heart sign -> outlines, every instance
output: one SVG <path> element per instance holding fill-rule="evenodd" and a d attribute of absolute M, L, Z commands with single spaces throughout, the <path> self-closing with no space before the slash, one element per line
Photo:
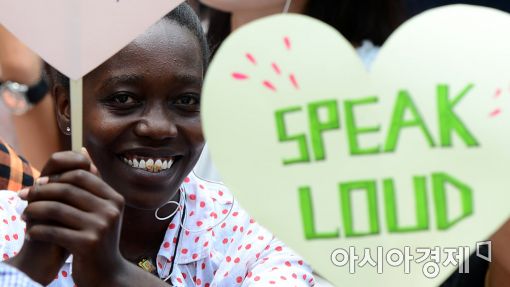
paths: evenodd
<path fill-rule="evenodd" d="M 383 46 L 370 72 L 366 70 L 351 45 L 334 29 L 314 19 L 297 15 L 275 16 L 256 21 L 240 29 L 228 38 L 215 57 L 209 69 L 203 93 L 203 121 L 212 156 L 224 179 L 241 203 L 255 218 L 306 259 L 316 271 L 338 286 L 436 286 L 453 272 L 469 272 L 469 267 L 459 264 L 498 228 L 509 217 L 510 179 L 507 166 L 510 162 L 510 73 L 508 67 L 510 60 L 509 15 L 493 9 L 459 5 L 439 8 L 414 17 L 399 28 Z"/>
<path fill-rule="evenodd" d="M 184 0 L 154 0 L 149 2 L 133 0 L 47 0 L 43 1 L 33 0 L 0 0 L 0 22 L 23 42 L 45 60 L 64 74 L 72 79 L 79 79 L 116 53 L 164 15 L 180 4 Z"/>

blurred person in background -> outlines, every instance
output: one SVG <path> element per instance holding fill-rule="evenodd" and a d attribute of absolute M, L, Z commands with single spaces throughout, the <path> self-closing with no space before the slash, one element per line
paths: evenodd
<path fill-rule="evenodd" d="M 322 21 L 330 25 L 336 29 L 357 48 L 362 47 L 366 39 L 379 47 L 403 20 L 404 12 L 403 7 L 399 0 L 367 0 L 363 1 L 345 0 L 267 0 L 259 1 L 237 0 L 200 0 L 205 4 L 212 8 L 210 14 L 210 26 L 208 32 L 208 37 L 212 49 L 217 49 L 224 39 L 233 31 L 241 26 L 259 18 L 284 12 L 304 14 Z"/>
<path fill-rule="evenodd" d="M 60 149 L 60 141 L 54 116 L 54 106 L 52 98 L 48 95 L 48 87 L 42 75 L 42 60 L 21 42 L 4 27 L 0 25 L 0 137 L 15 147 L 18 151 L 22 152 L 35 167 L 41 169 L 51 154 Z"/>
<path fill-rule="evenodd" d="M 9 190 L 18 191 L 24 188 L 32 186 L 34 182 L 39 176 L 39 171 L 30 165 L 26 159 L 16 153 L 12 147 L 0 138 L 0 190 Z"/>
<path fill-rule="evenodd" d="M 495 8 L 508 12 L 510 12 L 510 1 L 506 0 L 406 0 L 407 16 L 410 17 L 429 9 L 445 5 L 456 4 L 462 4 L 477 5 Z"/>

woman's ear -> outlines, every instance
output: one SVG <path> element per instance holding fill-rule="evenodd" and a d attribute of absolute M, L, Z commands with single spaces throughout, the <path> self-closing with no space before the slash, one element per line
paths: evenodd
<path fill-rule="evenodd" d="M 71 125 L 70 108 L 71 110 L 70 104 L 69 91 L 64 86 L 60 85 L 54 85 L 52 92 L 55 98 L 57 122 L 60 130 L 62 134 L 70 135 L 71 131 L 70 129 Z"/>

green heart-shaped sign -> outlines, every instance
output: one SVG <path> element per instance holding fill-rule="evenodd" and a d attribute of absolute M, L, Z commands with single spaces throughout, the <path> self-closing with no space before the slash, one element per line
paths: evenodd
<path fill-rule="evenodd" d="M 305 258 L 321 274 L 339 286 L 370 286 L 390 283 L 396 286 L 434 286 L 449 276 L 468 247 L 473 251 L 476 243 L 486 239 L 508 218 L 508 210 L 510 178 L 506 166 L 510 162 L 509 109 L 510 92 L 509 87 L 510 39 L 506 36 L 510 21 L 510 15 L 495 10 L 468 6 L 452 6 L 433 10 L 412 19 L 399 28 L 382 48 L 370 73 L 366 71 L 351 45 L 332 28 L 318 21 L 299 15 L 277 16 L 262 19 L 239 29 L 221 47 L 209 69 L 204 91 L 203 120 L 212 155 L 224 179 L 244 207 L 260 222 Z M 344 257 L 350 246 L 359 257 L 348 261 Z M 433 248 L 427 259 L 422 257 L 421 248 Z M 366 247 L 370 249 L 372 261 L 368 260 Z"/>

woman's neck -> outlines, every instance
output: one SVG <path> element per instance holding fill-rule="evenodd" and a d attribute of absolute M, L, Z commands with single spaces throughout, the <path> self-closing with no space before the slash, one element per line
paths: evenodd
<path fill-rule="evenodd" d="M 257 19 L 270 15 L 282 13 L 285 5 L 275 5 L 273 6 L 269 6 L 265 8 L 261 9 L 250 9 L 234 11 L 232 12 L 231 21 L 231 31 L 233 31 L 245 24 Z M 308 0 L 293 0 L 290 6 L 288 12 L 293 13 L 304 13 Z"/>
<path fill-rule="evenodd" d="M 165 236 L 168 226 L 174 217 L 163 221 L 156 219 L 154 210 L 144 210 L 126 206 L 124 211 L 120 242 L 120 250 L 124 257 L 129 260 L 132 261 L 141 256 L 146 257 L 151 257 L 156 255 Z M 161 209 L 161 214 L 172 214 L 177 206 L 170 204 Z M 179 202 L 179 195 L 177 195 L 176 201 Z"/>

